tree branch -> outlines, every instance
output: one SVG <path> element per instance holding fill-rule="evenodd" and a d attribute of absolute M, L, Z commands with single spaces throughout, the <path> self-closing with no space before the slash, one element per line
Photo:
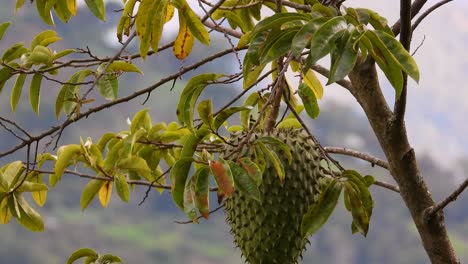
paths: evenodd
<path fill-rule="evenodd" d="M 445 199 L 441 202 L 432 207 L 428 208 L 425 213 L 425 219 L 426 221 L 430 221 L 436 214 L 438 211 L 443 210 L 446 206 L 452 202 L 454 202 L 458 197 L 468 186 L 468 177 L 456 190 Z"/>
<path fill-rule="evenodd" d="M 325 151 L 328 153 L 339 154 L 346 155 L 358 158 L 369 162 L 373 165 L 375 165 L 379 166 L 388 170 L 389 166 L 387 162 L 369 154 L 365 153 L 355 150 L 347 148 L 331 147 L 324 147 Z"/>
<path fill-rule="evenodd" d="M 13 153 L 23 148 L 28 145 L 41 139 L 51 135 L 60 130 L 67 127 L 72 124 L 95 113 L 99 112 L 115 105 L 130 101 L 142 95 L 149 93 L 154 90 L 165 84 L 178 78 L 182 75 L 199 67 L 213 60 L 217 59 L 226 55 L 230 53 L 234 52 L 232 48 L 230 48 L 212 55 L 197 62 L 185 68 L 183 68 L 179 71 L 159 80 L 159 81 L 152 85 L 144 89 L 138 91 L 128 96 L 120 98 L 116 100 L 105 103 L 93 108 L 91 108 L 87 111 L 82 113 L 78 116 L 77 116 L 72 120 L 69 119 L 67 120 L 59 126 L 52 127 L 48 130 L 43 132 L 37 136 L 32 136 L 27 140 L 15 146 L 4 152 L 0 153 L 0 158 Z M 245 49 L 245 48 L 236 48 L 235 51 Z"/>
<path fill-rule="evenodd" d="M 419 12 L 425 4 L 428 1 L 426 0 L 415 0 L 413 4 L 411 6 L 411 13 L 410 15 L 411 19 L 415 17 Z M 392 26 L 392 30 L 395 35 L 396 35 L 400 34 L 401 26 L 401 21 L 399 20 Z"/>
<path fill-rule="evenodd" d="M 412 38 L 411 21 L 411 0 L 400 0 L 400 41 L 404 48 L 408 51 L 410 50 L 411 38 Z M 407 97 L 407 74 L 403 72 L 403 85 L 401 94 L 399 98 L 395 101 L 394 110 L 394 121 L 392 125 L 395 125 L 396 129 L 400 128 L 404 122 L 404 118 L 406 109 Z"/>
<path fill-rule="evenodd" d="M 412 26 L 412 30 L 413 32 L 422 21 L 425 18 L 431 13 L 443 5 L 453 1 L 454 0 L 444 0 L 437 3 L 432 6 L 418 17 L 415 21 Z"/>

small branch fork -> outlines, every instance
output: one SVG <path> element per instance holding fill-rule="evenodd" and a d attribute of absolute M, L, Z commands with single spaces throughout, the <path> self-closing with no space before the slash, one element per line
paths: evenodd
<path fill-rule="evenodd" d="M 454 202 L 468 186 L 468 177 L 456 190 L 441 202 L 432 207 L 428 208 L 425 212 L 424 215 L 425 219 L 427 222 L 431 220 L 438 212 L 442 210 L 448 205 L 452 202 Z"/>

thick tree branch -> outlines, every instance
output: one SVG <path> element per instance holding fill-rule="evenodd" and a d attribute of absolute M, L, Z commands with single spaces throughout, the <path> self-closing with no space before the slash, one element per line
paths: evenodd
<path fill-rule="evenodd" d="M 438 204 L 434 206 L 427 209 L 425 213 L 425 217 L 426 221 L 430 221 L 432 217 L 434 217 L 438 211 L 445 209 L 444 208 L 450 203 L 455 201 L 458 197 L 468 186 L 468 179 L 464 179 L 466 180 L 451 194 L 448 197 Z"/>
<path fill-rule="evenodd" d="M 369 154 L 365 153 L 355 150 L 347 148 L 331 147 L 324 147 L 325 151 L 328 153 L 339 154 L 346 155 L 358 158 L 369 162 L 373 165 L 375 165 L 379 166 L 388 170 L 389 166 L 387 162 Z"/>
<path fill-rule="evenodd" d="M 442 212 L 437 213 L 442 217 L 434 217 L 433 221 L 427 222 L 424 218 L 424 213 L 426 209 L 436 205 L 419 171 L 415 154 L 409 143 L 404 123 L 397 129 L 392 125 L 393 121 L 393 114 L 388 106 L 379 84 L 375 64 L 372 60 L 368 59 L 367 61 L 357 64 L 349 76 L 353 87 L 352 93 L 362 107 L 389 163 L 389 169 L 400 190 L 400 194 L 410 212 L 417 229 L 420 235 L 422 243 L 432 263 L 438 264 L 459 263 L 448 236 L 444 221 Z"/>

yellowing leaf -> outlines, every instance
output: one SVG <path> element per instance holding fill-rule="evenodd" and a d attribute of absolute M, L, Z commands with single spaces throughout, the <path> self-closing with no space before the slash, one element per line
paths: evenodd
<path fill-rule="evenodd" d="M 192 49 L 194 43 L 194 39 L 193 35 L 190 31 L 186 22 L 183 16 L 180 16 L 179 19 L 179 31 L 173 47 L 175 57 L 181 60 L 187 57 L 190 53 Z"/>
<path fill-rule="evenodd" d="M 41 83 L 43 76 L 40 74 L 34 74 L 31 82 L 30 89 L 29 97 L 31 106 L 33 110 L 36 114 L 39 114 L 40 97 L 40 93 Z"/>
<path fill-rule="evenodd" d="M 210 39 L 209 34 L 205 27 L 198 16 L 196 14 L 190 7 L 185 0 L 181 1 L 177 1 L 179 13 L 179 16 L 183 16 L 187 22 L 187 24 L 191 32 L 193 33 L 194 37 L 198 39 L 201 43 L 207 45 L 207 47 L 210 43 Z"/>
<path fill-rule="evenodd" d="M 105 19 L 105 8 L 104 1 L 102 0 L 85 0 L 86 3 L 88 7 L 95 16 L 100 19 L 104 21 Z"/>
<path fill-rule="evenodd" d="M 309 69 L 305 75 L 303 75 L 304 81 L 307 86 L 311 88 L 315 95 L 317 99 L 321 99 L 323 96 L 323 87 L 321 83 L 318 79 L 313 70 Z"/>
<path fill-rule="evenodd" d="M 41 191 L 39 191 L 33 192 L 31 193 L 34 201 L 35 201 L 37 205 L 41 207 L 45 204 L 47 197 L 47 191 L 45 190 Z M 30 179 L 31 182 L 40 183 L 42 183 L 42 175 L 40 174 L 38 174 L 36 175 Z"/>
<path fill-rule="evenodd" d="M 7 29 L 10 25 L 12 23 L 8 22 L 7 22 L 0 24 L 0 41 L 1 41 Z"/>
<path fill-rule="evenodd" d="M 0 208 L 0 224 L 7 224 L 10 220 L 12 216 L 12 215 L 8 207 L 9 206 L 4 206 Z M 3 199 L 7 199 L 9 198 L 5 198 Z"/>
<path fill-rule="evenodd" d="M 169 22 L 172 18 L 173 18 L 175 9 L 173 5 L 170 3 L 166 6 L 165 13 L 165 23 Z"/>
<path fill-rule="evenodd" d="M 219 188 L 223 193 L 225 197 L 229 197 L 233 195 L 235 190 L 234 185 L 234 181 L 232 173 L 229 164 L 224 160 L 220 158 L 218 161 L 214 161 L 210 162 L 210 167 Z"/>
<path fill-rule="evenodd" d="M 77 11 L 77 7 L 76 0 L 67 0 L 67 7 L 70 12 L 73 16 L 75 16 Z"/>
<path fill-rule="evenodd" d="M 114 179 L 115 181 L 115 185 L 117 193 L 121 199 L 123 201 L 128 202 L 130 197 L 130 193 L 128 184 L 124 175 L 122 174 L 117 174 Z"/>
<path fill-rule="evenodd" d="M 110 181 L 106 181 L 101 187 L 99 191 L 99 199 L 101 204 L 105 209 L 108 205 L 112 194 L 112 184 Z"/>
<path fill-rule="evenodd" d="M 78 154 L 82 152 L 80 145 L 72 144 L 74 145 L 69 145 L 63 146 L 59 148 L 58 153 L 57 161 L 54 168 L 55 175 L 58 181 L 61 177 L 66 167 L 68 167 Z M 50 185 L 53 186 L 56 184 L 51 182 Z"/>
<path fill-rule="evenodd" d="M 135 72 L 140 74 L 143 75 L 143 73 L 138 67 L 133 64 L 123 61 L 115 61 L 113 62 L 112 62 L 108 69 L 108 72 Z"/>
<path fill-rule="evenodd" d="M 165 19 L 164 13 L 168 0 L 142 0 L 139 7 L 136 19 L 136 32 L 140 40 L 140 54 L 143 59 L 146 58 L 147 53 L 151 45 L 154 51 L 157 51 L 159 41 L 161 37 Z"/>
<path fill-rule="evenodd" d="M 82 211 L 84 211 L 88 206 L 94 198 L 98 192 L 100 192 L 101 187 L 104 185 L 105 181 L 99 180 L 91 180 L 83 189 L 80 200 L 80 206 Z"/>

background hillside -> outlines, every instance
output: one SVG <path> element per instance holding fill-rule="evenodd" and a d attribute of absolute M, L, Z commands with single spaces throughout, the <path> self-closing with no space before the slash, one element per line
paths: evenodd
<path fill-rule="evenodd" d="M 173 222 L 187 219 L 173 204 L 169 193 L 151 192 L 144 204 L 138 207 L 146 189 L 137 187 L 128 205 L 115 198 L 105 210 L 96 203 L 82 214 L 79 208 L 80 191 L 87 181 L 66 175 L 55 189 L 50 190 L 46 207 L 38 209 L 46 221 L 46 233 L 31 233 L 15 223 L 0 226 L 0 263 L 64 263 L 70 253 L 80 247 L 93 247 L 99 252 L 110 252 L 120 256 L 127 263 L 208 264 L 215 263 L 234 264 L 241 263 L 240 253 L 233 245 L 222 213 L 218 212 L 198 225 L 183 225 Z M 408 125 L 411 140 L 415 142 L 415 147 L 423 173 L 436 200 L 445 197 L 456 185 L 459 180 L 467 177 L 468 139 L 464 136 L 468 130 L 464 117 L 468 111 L 468 106 L 464 102 L 468 91 L 462 81 L 468 68 L 468 20 L 465 15 L 468 11 L 467 4 L 453 4 L 437 12 L 419 29 L 414 42 L 416 46 L 425 34 L 426 38 L 415 56 L 421 67 L 422 77 L 420 85 L 410 84 Z M 408 213 L 398 195 L 378 187 L 372 187 L 375 209 L 367 239 L 350 233 L 351 218 L 343 207 L 338 208 L 324 228 L 311 238 L 302 263 L 345 263 L 354 264 L 389 263 L 429 263 Z M 308 124 L 315 135 L 326 146 L 352 147 L 383 157 L 367 122 L 354 100 L 338 87 L 326 87 L 326 98 L 321 104 L 321 116 Z M 108 41 L 113 32 L 112 27 L 118 19 L 119 13 L 111 12 L 121 7 L 110 3 L 107 7 L 108 22 L 101 23 L 88 10 L 83 10 L 68 24 L 57 23 L 56 30 L 63 39 L 55 48 L 89 48 L 99 56 L 112 55 L 116 47 Z M 180 62 L 173 58 L 170 50 L 149 58 L 141 67 L 145 74 L 144 78 L 130 74 L 120 80 L 120 94 L 124 95 L 151 84 L 161 77 L 205 56 L 225 48 L 225 41 L 213 42 L 210 50 L 197 47 L 187 60 Z M 61 140 L 62 144 L 78 141 L 80 136 L 97 138 L 103 131 L 119 131 L 127 128 L 126 119 L 140 109 L 144 98 L 134 101 L 100 113 L 66 129 Z M 59 123 L 53 115 L 53 101 L 60 87 L 51 82 L 41 90 L 42 101 L 40 118 L 33 114 L 24 95 L 15 115 L 10 113 L 9 98 L 11 83 L 5 86 L 0 98 L 1 115 L 15 119 L 34 133 Z M 0 23 L 9 20 L 14 22 L 0 46 L 2 50 L 13 43 L 20 41 L 29 42 L 34 35 L 46 28 L 39 19 L 33 6 L 28 3 L 16 16 L 12 15 L 13 1 L 6 1 L 0 10 Z M 468 214 L 467 193 L 446 210 L 448 230 L 462 263 L 468 263 Z M 168 85 L 154 92 L 146 105 L 155 121 L 168 121 L 175 118 L 174 106 L 188 76 L 177 82 L 173 92 Z M 338 157 L 343 165 L 388 182 L 392 181 L 386 172 L 354 159 Z M 238 88 L 235 84 L 229 88 L 209 87 L 206 95 L 215 97 L 215 107 L 234 97 Z M 238 66 L 233 56 L 224 61 L 209 64 L 202 71 L 233 72 Z M 394 1 L 380 1 L 370 5 L 384 15 L 395 6 Z M 14 139 L 0 129 L 0 150 L 16 144 Z M 366 1 L 349 0 L 349 5 L 368 6 Z M 67 80 L 71 72 L 59 76 L 63 80 Z M 388 97 L 393 97 L 389 86 Z M 168 31 L 167 40 L 173 38 Z M 20 153 L 14 158 L 23 158 Z"/>

